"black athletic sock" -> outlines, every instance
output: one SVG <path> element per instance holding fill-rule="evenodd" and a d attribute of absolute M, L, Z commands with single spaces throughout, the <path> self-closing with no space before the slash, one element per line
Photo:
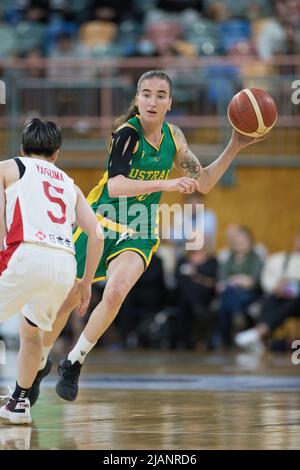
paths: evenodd
<path fill-rule="evenodd" d="M 19 386 L 17 382 L 16 381 L 16 386 L 14 391 L 12 395 L 13 398 L 27 398 L 31 389 L 31 387 L 29 388 L 23 388 Z"/>

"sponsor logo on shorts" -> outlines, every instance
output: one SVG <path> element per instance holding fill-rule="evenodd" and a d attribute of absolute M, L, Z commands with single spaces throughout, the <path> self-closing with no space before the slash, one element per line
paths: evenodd
<path fill-rule="evenodd" d="M 129 232 L 123 232 L 120 237 L 117 241 L 115 245 L 116 246 L 120 243 L 126 240 L 128 240 L 132 238 L 133 232 L 127 231 Z"/>

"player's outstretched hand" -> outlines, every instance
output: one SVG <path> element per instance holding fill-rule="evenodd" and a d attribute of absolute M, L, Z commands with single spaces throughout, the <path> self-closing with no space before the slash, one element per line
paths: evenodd
<path fill-rule="evenodd" d="M 79 297 L 80 300 L 77 309 L 76 309 L 80 316 L 84 316 L 89 305 L 91 297 L 91 284 L 83 281 L 79 281 L 77 284 L 77 290 Z"/>
<path fill-rule="evenodd" d="M 259 138 L 247 136 L 240 133 L 233 129 L 231 140 L 233 144 L 235 144 L 239 149 L 239 150 L 243 148 L 258 142 L 260 142 L 266 138 L 266 136 L 258 137 Z"/>

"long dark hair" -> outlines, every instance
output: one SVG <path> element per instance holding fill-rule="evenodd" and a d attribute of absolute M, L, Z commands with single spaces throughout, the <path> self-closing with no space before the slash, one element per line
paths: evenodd
<path fill-rule="evenodd" d="M 152 70 L 146 72 L 142 74 L 138 81 L 137 85 L 136 94 L 138 94 L 140 90 L 142 82 L 145 80 L 155 78 L 159 78 L 166 81 L 169 87 L 170 98 L 172 95 L 172 83 L 170 78 L 164 71 L 158 70 Z M 135 104 L 135 97 L 131 103 L 126 113 L 125 113 L 116 119 L 113 124 L 113 129 L 115 130 L 131 118 L 135 116 L 138 112 L 138 108 Z"/>

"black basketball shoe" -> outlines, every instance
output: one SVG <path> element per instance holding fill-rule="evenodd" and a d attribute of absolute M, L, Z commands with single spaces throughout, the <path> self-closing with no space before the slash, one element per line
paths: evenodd
<path fill-rule="evenodd" d="M 73 401 L 76 399 L 78 392 L 78 381 L 82 365 L 77 361 L 73 365 L 69 359 L 65 359 L 60 362 L 58 368 L 58 372 L 61 378 L 59 380 L 56 386 L 56 391 L 59 396 L 64 399 L 68 401 Z"/>
<path fill-rule="evenodd" d="M 40 390 L 40 384 L 43 378 L 45 378 L 50 372 L 52 365 L 52 363 L 48 358 L 45 367 L 37 373 L 36 377 L 33 383 L 30 391 L 28 395 L 31 407 L 35 404 L 39 396 Z"/>

